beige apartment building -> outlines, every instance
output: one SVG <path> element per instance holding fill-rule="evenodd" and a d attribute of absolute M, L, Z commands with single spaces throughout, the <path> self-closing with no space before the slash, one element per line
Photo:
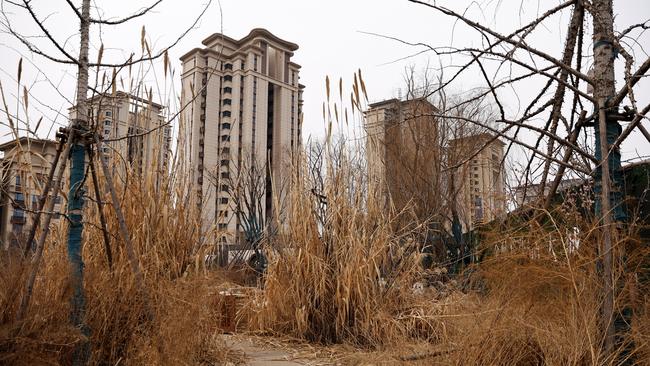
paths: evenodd
<path fill-rule="evenodd" d="M 49 140 L 22 137 L 0 145 L 0 150 L 3 154 L 0 165 L 1 173 L 0 208 L 0 233 L 1 247 L 5 250 L 18 248 L 23 246 L 32 225 L 32 214 L 38 207 L 38 202 L 41 195 L 56 154 L 57 142 Z M 60 213 L 65 210 L 64 203 L 64 188 L 58 196 L 55 202 L 54 209 L 55 214 L 52 218 L 51 225 L 57 225 L 60 221 Z"/>
<path fill-rule="evenodd" d="M 253 165 L 264 174 L 263 204 L 267 217 L 274 212 L 281 213 L 283 207 L 274 207 L 276 201 L 282 206 L 284 201 L 281 196 L 290 179 L 293 152 L 301 145 L 301 114 L 303 85 L 299 84 L 299 66 L 291 60 L 299 45 L 281 39 L 264 29 L 257 28 L 239 40 L 217 33 L 210 36 L 202 42 L 204 47 L 194 49 L 182 56 L 182 106 L 186 106 L 181 119 L 180 137 L 184 142 L 183 150 L 192 172 L 193 187 L 204 219 L 203 230 L 207 232 L 216 228 L 220 236 L 217 240 L 234 243 L 240 240 L 241 226 L 232 195 L 232 178 Z"/>
<path fill-rule="evenodd" d="M 401 211 L 408 203 L 420 219 L 429 219 L 431 212 L 440 212 L 442 205 L 440 193 L 444 190 L 444 183 L 440 169 L 443 156 L 439 141 L 438 126 L 434 117 L 437 108 L 424 98 L 403 101 L 392 99 L 370 104 L 365 114 L 365 129 L 367 134 L 366 149 L 368 168 L 369 191 L 377 196 L 380 202 L 388 198 L 397 211 Z"/>
<path fill-rule="evenodd" d="M 499 139 L 488 133 L 479 133 L 450 141 L 449 150 L 454 161 L 450 165 L 464 163 L 454 170 L 453 183 L 458 193 L 457 197 L 459 217 L 465 231 L 473 229 L 477 224 L 488 222 L 493 220 L 506 212 L 505 176 L 502 167 L 505 144 Z"/>
<path fill-rule="evenodd" d="M 100 152 L 110 161 L 115 173 L 121 175 L 125 173 L 127 166 L 137 174 L 163 172 L 167 167 L 171 152 L 171 126 L 167 125 L 163 113 L 164 107 L 157 103 L 123 92 L 119 91 L 114 94 L 97 95 L 88 99 L 89 114 L 91 122 L 98 124 L 97 128 L 101 136 L 105 140 Z M 75 106 L 70 111 L 70 118 L 74 120 L 76 113 Z"/>
<path fill-rule="evenodd" d="M 368 169 L 369 192 L 378 196 L 380 200 L 389 199 L 389 203 L 399 212 L 406 207 L 421 220 L 430 220 L 442 227 L 449 229 L 453 214 L 457 213 L 465 231 L 471 230 L 477 223 L 490 221 L 505 211 L 505 190 L 501 164 L 504 143 L 496 139 L 481 151 L 477 152 L 492 136 L 488 134 L 472 132 L 471 128 L 449 131 L 443 130 L 437 118 L 438 109 L 423 97 L 410 100 L 392 99 L 370 104 L 365 114 L 366 150 Z M 454 135 L 466 136 L 455 139 Z M 474 152 L 478 154 L 470 159 Z"/>

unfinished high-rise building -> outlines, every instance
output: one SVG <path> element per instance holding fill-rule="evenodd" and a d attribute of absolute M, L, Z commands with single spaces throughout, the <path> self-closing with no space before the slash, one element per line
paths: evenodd
<path fill-rule="evenodd" d="M 184 109 L 181 119 L 181 136 L 185 158 L 192 170 L 192 187 L 203 216 L 203 232 L 216 230 L 219 236 L 216 240 L 231 243 L 241 241 L 243 208 L 239 207 L 241 191 L 231 185 L 241 183 L 241 179 L 253 170 L 262 175 L 263 186 L 259 193 L 261 215 L 267 217 L 282 210 L 283 200 L 282 193 L 290 179 L 293 153 L 301 144 L 301 126 L 300 122 L 303 86 L 298 83 L 300 66 L 291 60 L 298 45 L 281 39 L 264 29 L 253 29 L 248 35 L 239 40 L 217 33 L 205 39 L 202 48 L 195 48 L 182 56 L 182 105 Z"/>

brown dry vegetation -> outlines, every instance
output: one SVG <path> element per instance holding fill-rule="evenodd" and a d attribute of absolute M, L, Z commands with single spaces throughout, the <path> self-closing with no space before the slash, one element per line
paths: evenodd
<path fill-rule="evenodd" d="M 275 245 L 263 288 L 239 314 L 252 330 L 265 334 L 287 336 L 328 345 L 343 344 L 377 352 L 384 357 L 369 355 L 367 359 L 379 364 L 530 365 L 617 365 L 630 354 L 635 364 L 648 364 L 650 349 L 648 328 L 650 299 L 639 281 L 643 261 L 647 262 L 648 252 L 636 239 L 636 223 L 621 229 L 615 248 L 618 257 L 616 282 L 618 286 L 617 311 L 627 308 L 633 311 L 631 330 L 613 355 L 604 356 L 598 321 L 603 294 L 601 277 L 597 270 L 600 229 L 590 207 L 580 207 L 579 202 L 588 202 L 581 196 L 573 197 L 549 212 L 532 208 L 519 217 L 482 228 L 480 250 L 483 258 L 441 286 L 431 286 L 421 291 L 413 289 L 415 283 L 435 283 L 444 278 L 421 268 L 419 234 L 427 224 L 414 218 L 408 206 L 398 211 L 365 184 L 365 167 L 358 164 L 360 149 L 339 146 L 328 138 L 326 145 L 316 149 L 310 146 L 297 163 L 297 171 L 289 195 L 291 204 L 287 235 Z M 624 266 L 629 271 L 627 276 L 620 275 Z M 358 357 L 349 362 L 363 364 Z M 410 222 L 408 228 L 396 223 Z M 361 104 L 358 94 L 353 104 Z"/>
<path fill-rule="evenodd" d="M 497 225 L 484 230 L 481 249 L 487 253 L 484 260 L 469 267 L 443 289 L 427 288 L 424 292 L 414 291 L 413 284 L 417 281 L 426 282 L 430 275 L 418 265 L 417 240 L 418 224 L 397 234 L 391 227 L 393 218 L 406 214 L 385 210 L 372 193 L 367 196 L 358 189 L 362 174 L 344 163 L 327 168 L 323 194 L 328 199 L 323 218 L 317 209 L 323 200 L 312 193 L 309 178 L 301 174 L 292 187 L 289 231 L 282 250 L 272 258 L 263 291 L 254 299 L 241 315 L 253 330 L 327 344 L 342 343 L 369 349 L 390 351 L 393 356 L 406 356 L 402 350 L 405 345 L 426 342 L 429 353 L 418 357 L 433 363 L 467 365 L 588 365 L 617 364 L 611 359 L 603 359 L 597 321 L 602 294 L 600 277 L 596 271 L 596 248 L 599 238 L 597 225 L 569 202 L 554 211 L 523 222 Z M 649 355 L 647 295 L 637 296 L 631 334 L 624 340 L 639 364 L 646 364 Z M 627 290 L 639 284 L 618 277 L 622 290 L 617 305 L 619 309 L 632 304 Z M 633 233 L 622 233 L 617 248 L 633 240 Z M 627 248 L 630 257 L 641 249 Z M 637 293 L 646 294 L 647 290 L 636 288 Z"/>
<path fill-rule="evenodd" d="M 183 186 L 165 176 L 157 189 L 152 179 L 140 180 L 131 175 L 127 191 L 121 183 L 118 189 L 129 230 L 144 278 L 144 297 L 140 293 L 125 253 L 124 242 L 119 237 L 118 225 L 111 206 L 105 207 L 113 249 L 113 270 L 108 269 L 97 212 L 94 205 L 87 210 L 90 216 L 84 234 L 85 289 L 87 298 L 87 311 L 86 322 L 90 330 L 91 363 L 100 365 L 129 364 L 143 364 L 164 365 L 175 364 L 198 365 L 222 364 L 228 356 L 218 336 L 214 299 L 219 280 L 199 269 L 201 262 L 196 262 L 199 237 L 197 213 L 192 211 L 193 204 L 174 204 L 172 197 L 183 200 L 183 191 L 172 191 Z M 22 292 L 21 263 L 15 258 L 6 258 L 1 272 L 0 301 L 2 316 L 0 327 L 0 363 L 20 365 L 51 364 L 69 364 L 74 345 L 82 339 L 79 331 L 71 328 L 69 319 L 71 291 L 68 281 L 69 275 L 65 241 L 65 225 L 61 225 L 49 238 L 27 316 L 22 322 L 15 322 L 16 309 Z"/>

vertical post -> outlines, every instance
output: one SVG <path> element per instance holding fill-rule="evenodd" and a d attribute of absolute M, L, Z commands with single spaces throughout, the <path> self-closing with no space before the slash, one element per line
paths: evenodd
<path fill-rule="evenodd" d="M 69 227 L 68 234 L 68 256 L 70 263 L 71 284 L 73 293 L 71 303 L 71 323 L 80 330 L 84 336 L 88 336 L 90 332 L 84 322 L 85 314 L 85 300 L 83 288 L 82 234 L 83 230 L 83 186 L 85 170 L 86 137 L 88 121 L 87 93 L 88 89 L 89 32 L 90 24 L 90 0 L 83 0 L 82 4 L 80 24 L 80 51 L 78 61 L 77 90 L 76 101 L 76 118 L 72 123 L 74 137 L 70 142 L 71 146 L 70 187 L 68 202 Z M 76 345 L 73 355 L 73 365 L 83 365 L 87 364 L 90 352 L 88 340 L 83 340 Z"/>

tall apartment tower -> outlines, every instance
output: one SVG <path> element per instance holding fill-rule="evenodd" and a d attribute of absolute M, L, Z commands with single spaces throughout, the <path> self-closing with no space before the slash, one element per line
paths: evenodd
<path fill-rule="evenodd" d="M 478 224 L 491 221 L 506 212 L 505 178 L 502 167 L 505 144 L 500 140 L 489 133 L 480 133 L 451 140 L 449 149 L 453 152 L 449 155 L 455 157 L 455 162 L 450 164 L 465 162 L 455 170 L 454 183 L 458 191 L 457 200 L 458 214 L 464 230 L 471 230 Z"/>
<path fill-rule="evenodd" d="M 32 215 L 29 213 L 38 210 L 38 203 L 56 154 L 57 142 L 49 140 L 22 137 L 0 145 L 0 150 L 3 154 L 0 165 L 1 180 L 0 197 L 0 247 L 5 250 L 18 248 L 25 244 L 29 229 L 32 225 Z M 67 179 L 64 178 L 63 187 L 55 202 L 51 225 L 56 225 L 60 220 L 60 212 L 65 209 L 62 198 L 68 194 L 65 190 Z M 65 177 L 67 172 L 63 172 Z"/>
<path fill-rule="evenodd" d="M 181 119 L 181 138 L 184 142 L 185 158 L 192 170 L 193 187 L 203 216 L 203 227 L 205 231 L 216 228 L 220 236 L 217 240 L 234 244 L 241 235 L 240 217 L 234 212 L 232 190 L 227 184 L 234 173 L 247 169 L 254 163 L 265 175 L 264 202 L 266 214 L 270 214 L 276 201 L 282 205 L 283 200 L 274 201 L 274 190 L 290 181 L 292 154 L 301 144 L 301 126 L 300 122 L 303 86 L 299 84 L 299 65 L 290 60 L 298 48 L 296 44 L 283 40 L 264 29 L 257 28 L 240 40 L 216 33 L 203 40 L 204 48 L 195 48 L 182 56 L 182 106 L 186 106 Z"/>
<path fill-rule="evenodd" d="M 370 104 L 365 114 L 366 148 L 368 170 L 369 192 L 388 198 L 398 212 L 407 207 L 421 220 L 430 220 L 441 228 L 451 229 L 451 219 L 456 212 L 465 232 L 482 222 L 489 222 L 505 211 L 505 186 L 501 165 L 504 143 L 487 133 L 481 133 L 472 128 L 442 128 L 436 116 L 439 110 L 423 97 L 410 100 L 392 99 Z M 486 149 L 478 150 L 491 140 Z"/>
<path fill-rule="evenodd" d="M 365 128 L 367 135 L 366 150 L 370 191 L 390 199 L 398 211 L 411 203 L 418 216 L 425 216 L 430 212 L 438 209 L 439 203 L 435 196 L 439 196 L 444 184 L 439 170 L 442 153 L 439 141 L 438 126 L 434 117 L 437 108 L 424 98 L 405 100 L 392 99 L 370 104 L 365 114 Z"/>
<path fill-rule="evenodd" d="M 165 124 L 165 120 L 162 114 L 164 107 L 159 104 L 118 90 L 115 95 L 107 93 L 102 95 L 97 95 L 88 99 L 89 116 L 91 116 L 91 122 L 96 123 L 101 137 L 106 141 L 103 145 L 101 152 L 105 158 L 111 161 L 116 173 L 121 175 L 125 173 L 125 163 L 129 164 L 128 168 L 140 175 L 146 172 L 164 171 L 167 167 L 171 152 L 171 126 Z M 70 117 L 75 118 L 77 109 L 73 106 L 70 110 Z"/>

